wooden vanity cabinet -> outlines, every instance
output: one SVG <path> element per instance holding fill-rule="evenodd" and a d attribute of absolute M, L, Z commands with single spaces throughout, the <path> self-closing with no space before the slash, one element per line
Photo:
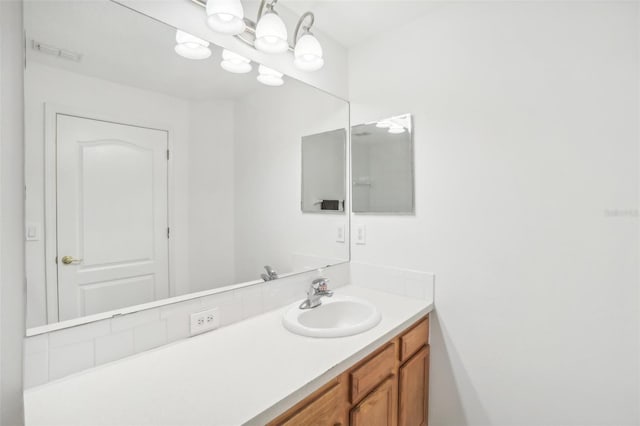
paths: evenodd
<path fill-rule="evenodd" d="M 269 426 L 425 426 L 428 422 L 429 350 L 429 320 L 428 315 L 408 328 L 367 357 L 271 422 Z"/>

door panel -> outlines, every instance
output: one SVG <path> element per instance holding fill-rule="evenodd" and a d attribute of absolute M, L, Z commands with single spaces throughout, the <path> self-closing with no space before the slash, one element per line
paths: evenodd
<path fill-rule="evenodd" d="M 58 296 L 60 321 L 151 301 L 168 297 L 167 182 L 167 132 L 163 131 L 58 114 L 56 120 L 57 182 Z M 75 260 L 71 263 L 62 263 L 63 256 L 70 256 Z"/>
<path fill-rule="evenodd" d="M 128 306 L 145 303 L 151 300 L 156 300 L 155 291 L 156 282 L 153 275 L 145 275 L 147 276 L 134 277 L 118 280 L 114 280 L 98 283 L 87 284 L 80 287 L 80 293 L 81 306 L 88 312 L 103 312 L 120 308 L 124 306 Z"/>

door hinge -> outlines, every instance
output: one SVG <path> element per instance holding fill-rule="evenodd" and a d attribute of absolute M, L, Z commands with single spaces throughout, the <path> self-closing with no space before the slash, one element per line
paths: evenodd
<path fill-rule="evenodd" d="M 167 160 L 171 159 L 170 158 L 170 151 L 168 148 L 166 152 Z"/>
<path fill-rule="evenodd" d="M 167 237 L 169 240 L 170 236 L 170 229 L 171 228 L 167 227 Z"/>

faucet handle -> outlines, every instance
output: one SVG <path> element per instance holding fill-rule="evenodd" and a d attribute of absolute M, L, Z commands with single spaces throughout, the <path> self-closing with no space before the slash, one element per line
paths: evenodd
<path fill-rule="evenodd" d="M 326 278 L 322 277 L 318 277 L 320 278 L 317 278 L 312 281 L 312 285 L 315 287 L 316 286 L 326 286 L 330 280 Z"/>
<path fill-rule="evenodd" d="M 321 293 L 330 293 L 330 292 L 327 285 L 329 281 L 329 279 L 322 277 L 321 277 L 314 279 L 312 282 L 312 288 Z"/>

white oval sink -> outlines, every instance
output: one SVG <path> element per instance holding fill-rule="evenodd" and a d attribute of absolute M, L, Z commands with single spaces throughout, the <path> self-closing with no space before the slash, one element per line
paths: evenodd
<path fill-rule="evenodd" d="M 300 309 L 298 303 L 290 308 L 283 317 L 283 324 L 285 328 L 292 332 L 303 336 L 324 338 L 349 336 L 361 333 L 374 327 L 381 321 L 381 314 L 374 305 L 364 300 L 346 296 L 336 296 L 329 298 L 323 298 L 320 306 L 310 309 Z"/>

